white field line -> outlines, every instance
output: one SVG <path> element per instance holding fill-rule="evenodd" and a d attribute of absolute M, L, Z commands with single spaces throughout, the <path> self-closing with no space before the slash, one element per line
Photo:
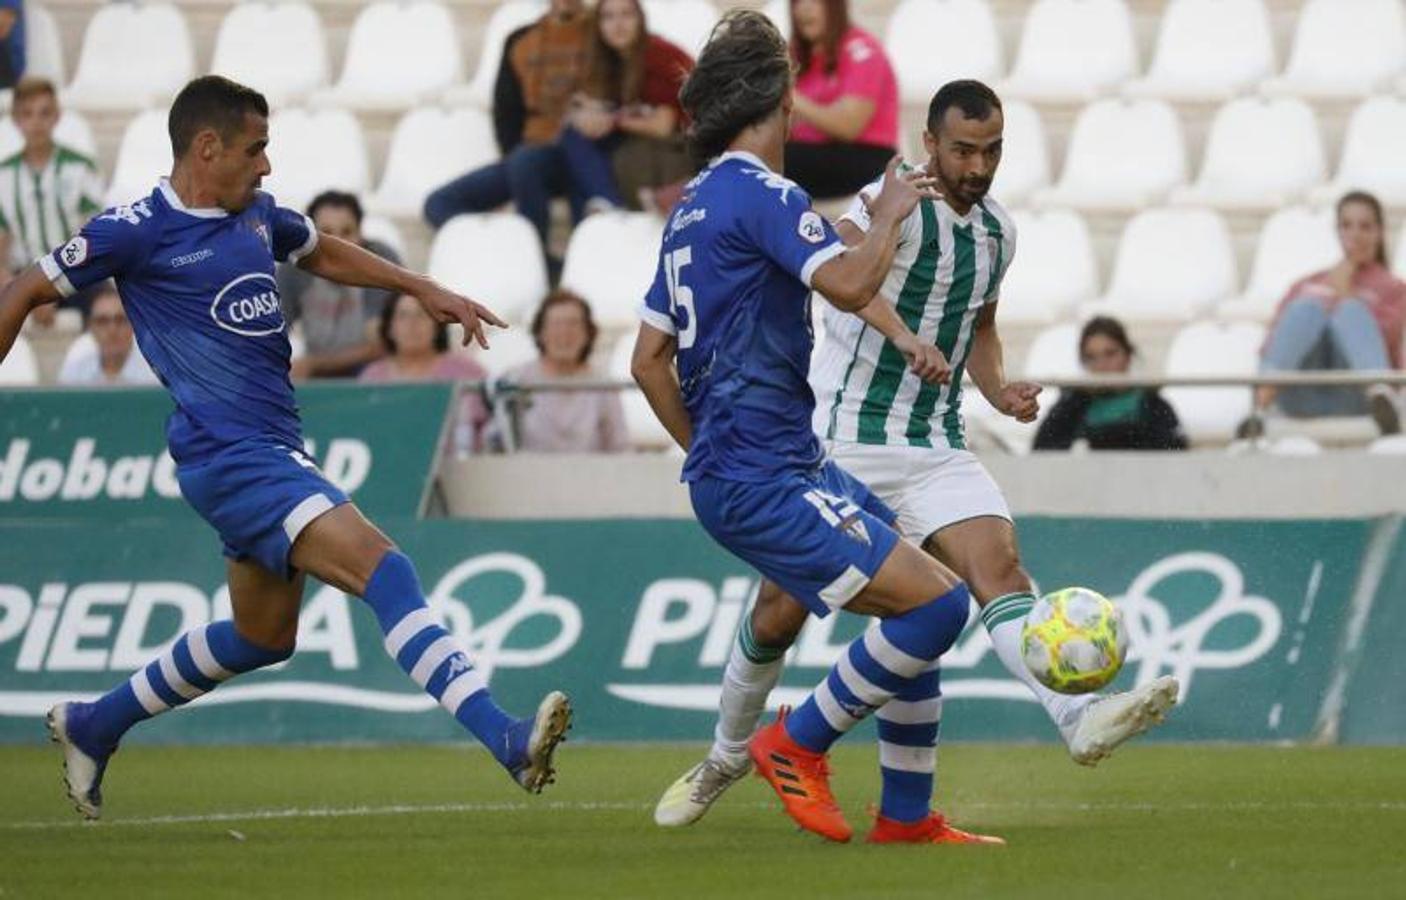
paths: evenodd
<path fill-rule="evenodd" d="M 38 831 L 59 829 L 231 823 L 307 819 L 325 819 L 468 813 L 632 811 L 647 812 L 653 808 L 653 803 L 579 801 L 539 803 L 525 802 L 486 802 L 445 804 L 291 808 L 145 817 L 89 822 L 76 819 L 0 822 L 0 831 Z M 951 807 L 965 812 L 974 810 L 1082 813 L 1113 812 L 1258 812 L 1263 811 L 1306 812 L 1406 812 L 1406 800 L 1396 801 L 1253 801 L 1222 803 L 1095 802 L 1032 801 L 1028 802 L 951 802 Z M 752 802 L 744 804 L 728 804 L 735 809 L 773 809 L 772 802 Z"/>

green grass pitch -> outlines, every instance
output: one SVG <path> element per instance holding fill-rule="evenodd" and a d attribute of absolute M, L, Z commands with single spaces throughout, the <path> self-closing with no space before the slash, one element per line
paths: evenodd
<path fill-rule="evenodd" d="M 1213 746 L 1132 746 L 1096 770 L 1081 770 L 1054 746 L 951 745 L 942 749 L 939 803 L 959 824 L 1003 835 L 1008 848 L 837 846 L 795 831 L 762 783 L 752 778 L 736 787 L 701 824 L 667 832 L 652 825 L 651 808 L 659 792 L 702 752 L 702 747 L 567 745 L 559 755 L 560 781 L 540 797 L 527 797 L 481 752 L 448 746 L 128 748 L 115 758 L 107 779 L 105 822 L 83 826 L 60 795 L 57 750 L 35 747 L 0 747 L 0 898 L 230 897 L 697 898 L 950 898 L 973 897 L 1324 898 L 1406 896 L 1406 748 L 1297 749 Z M 836 792 L 861 837 L 878 787 L 874 746 L 843 746 L 834 757 Z"/>

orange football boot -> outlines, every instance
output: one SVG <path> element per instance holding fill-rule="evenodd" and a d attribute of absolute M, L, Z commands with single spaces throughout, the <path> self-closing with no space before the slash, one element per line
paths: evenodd
<path fill-rule="evenodd" d="M 867 843 L 875 844 L 898 843 L 921 844 L 970 844 L 1006 846 L 1006 841 L 1001 837 L 969 833 L 949 825 L 942 814 L 933 811 L 926 819 L 911 823 L 904 823 L 875 814 L 875 824 L 866 839 Z"/>
<path fill-rule="evenodd" d="M 749 752 L 759 776 L 767 780 L 782 801 L 786 813 L 802 828 L 836 842 L 848 842 L 854 833 L 837 805 L 828 783 L 829 770 L 826 755 L 803 748 L 791 739 L 784 728 L 784 722 L 789 710 L 783 707 L 776 721 L 758 731 L 749 743 Z"/>

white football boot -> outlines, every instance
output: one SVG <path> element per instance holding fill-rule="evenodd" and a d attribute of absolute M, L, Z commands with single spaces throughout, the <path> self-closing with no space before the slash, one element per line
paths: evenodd
<path fill-rule="evenodd" d="M 730 767 L 709 757 L 689 770 L 672 784 L 664 793 L 656 806 L 654 820 L 660 827 L 678 827 L 692 824 L 702 818 L 718 798 L 730 787 L 751 771 L 751 761 L 746 758 L 735 767 Z"/>
<path fill-rule="evenodd" d="M 545 786 L 555 781 L 554 754 L 559 744 L 566 740 L 566 733 L 571 728 L 572 708 L 568 697 L 560 691 L 551 691 L 541 701 L 520 750 L 520 755 L 515 763 L 509 765 L 509 770 L 517 782 L 530 793 L 540 793 Z M 505 739 L 512 742 L 512 729 Z M 522 720 L 518 725 L 527 726 L 526 720 Z"/>
<path fill-rule="evenodd" d="M 1108 695 L 1093 702 L 1084 709 L 1068 740 L 1068 749 L 1073 760 L 1081 765 L 1094 766 L 1112 754 L 1121 744 L 1163 722 L 1166 714 L 1178 702 L 1179 684 L 1173 676 L 1162 676 L 1149 683 L 1126 692 Z"/>
<path fill-rule="evenodd" d="M 96 756 L 80 747 L 71 729 L 75 723 L 70 721 L 71 714 L 77 711 L 79 720 L 92 709 L 88 704 L 60 703 L 51 708 L 45 719 L 52 741 L 60 745 L 64 756 L 63 773 L 67 794 L 77 810 L 88 820 L 100 819 L 102 802 L 101 783 L 110 754 Z"/>

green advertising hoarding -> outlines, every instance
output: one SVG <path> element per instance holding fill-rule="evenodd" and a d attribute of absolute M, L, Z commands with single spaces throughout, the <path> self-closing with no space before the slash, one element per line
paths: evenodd
<path fill-rule="evenodd" d="M 577 735 L 596 740 L 703 740 L 709 736 L 722 668 L 755 583 L 750 570 L 722 551 L 691 521 L 491 522 L 400 519 L 380 522 L 416 562 L 432 604 L 489 675 L 499 699 L 512 710 L 528 710 L 551 687 L 569 690 L 578 708 Z M 1020 522 L 1025 561 L 1044 589 L 1079 583 L 1101 590 L 1123 605 L 1135 646 L 1117 688 L 1172 672 L 1183 681 L 1184 702 L 1156 737 L 1181 740 L 1309 740 L 1336 667 L 1366 548 L 1380 523 L 1373 520 L 1205 523 L 1034 518 Z M 57 699 L 99 693 L 157 653 L 183 630 L 229 611 L 218 542 L 211 530 L 152 520 L 114 529 L 100 521 L 76 524 L 38 520 L 23 528 L 0 524 L 7 550 L 0 576 L 0 741 L 40 741 L 43 711 Z M 178 742 L 452 739 L 458 730 L 385 656 L 374 620 L 355 598 L 312 584 L 305 601 L 298 654 L 280 668 L 239 678 L 185 709 L 142 727 L 133 739 Z M 981 628 L 974 623 L 943 662 L 944 736 L 959 739 L 1054 740 L 1055 732 L 1026 690 L 1000 667 Z M 810 624 L 792 653 L 775 701 L 794 702 L 818 681 L 866 621 L 843 614 Z M 1397 564 L 1373 591 L 1389 592 L 1406 573 L 1396 546 Z M 1357 697 L 1350 691 L 1345 715 L 1351 723 Z"/>
<path fill-rule="evenodd" d="M 0 520 L 31 522 L 42 519 L 68 519 L 126 521 L 137 518 L 167 518 L 193 523 L 198 521 L 181 499 L 172 461 L 166 451 L 165 422 L 174 405 L 164 389 L 121 389 L 105 391 L 0 391 Z M 414 515 L 420 512 L 452 385 L 312 385 L 297 391 L 309 451 L 326 475 L 372 516 Z"/>

